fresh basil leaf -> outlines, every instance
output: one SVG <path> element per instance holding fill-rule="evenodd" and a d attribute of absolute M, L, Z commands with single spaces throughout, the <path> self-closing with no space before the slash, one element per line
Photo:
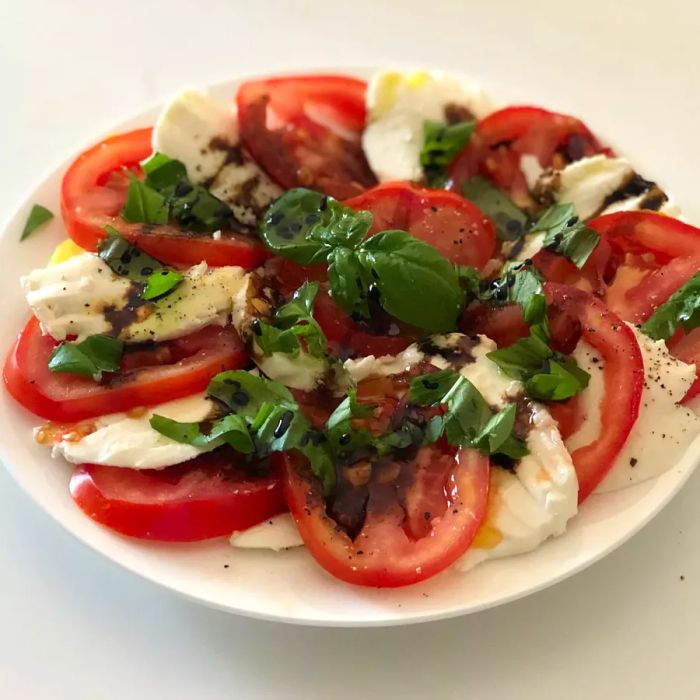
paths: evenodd
<path fill-rule="evenodd" d="M 332 452 L 337 455 L 349 454 L 371 443 L 373 438 L 367 429 L 353 429 L 352 420 L 358 418 L 365 418 L 371 416 L 374 406 L 361 404 L 356 400 L 356 390 L 350 390 L 345 398 L 328 418 L 326 426 L 326 433 Z"/>
<path fill-rule="evenodd" d="M 179 272 L 169 269 L 163 269 L 159 271 L 155 271 L 148 277 L 142 297 L 147 300 L 152 300 L 163 296 L 171 292 L 184 278 Z"/>
<path fill-rule="evenodd" d="M 294 294 L 291 300 L 277 309 L 272 324 L 259 322 L 256 327 L 256 343 L 260 348 L 265 356 L 269 356 L 276 352 L 288 354 L 296 354 L 302 350 L 300 339 L 303 339 L 308 354 L 314 357 L 324 357 L 327 353 L 327 341 L 321 328 L 313 316 L 313 306 L 319 287 L 318 282 L 305 282 Z"/>
<path fill-rule="evenodd" d="M 123 341 L 106 335 L 93 335 L 78 343 L 72 343 L 64 342 L 55 348 L 49 359 L 48 365 L 49 371 L 56 372 L 77 374 L 90 377 L 97 381 L 101 380 L 103 372 L 114 372 L 118 370 L 124 347 Z"/>
<path fill-rule="evenodd" d="M 302 188 L 296 188 L 287 192 L 270 205 L 264 215 L 260 225 L 260 236 L 268 249 L 284 257 L 288 257 L 304 265 L 324 263 L 333 248 L 339 246 L 354 248 L 368 234 L 372 221 L 372 214 L 366 211 L 356 211 L 323 194 Z"/>
<path fill-rule="evenodd" d="M 445 170 L 470 139 L 475 127 L 475 121 L 471 120 L 449 125 L 432 121 L 425 121 L 423 127 L 423 144 L 419 158 L 424 170 L 429 187 L 442 187 L 446 183 Z"/>
<path fill-rule="evenodd" d="M 492 282 L 486 290 L 480 292 L 480 298 L 484 301 L 490 301 L 499 304 L 518 304 L 522 307 L 524 320 L 530 325 L 543 323 L 546 315 L 546 304 L 543 285 L 544 280 L 540 272 L 529 264 L 518 262 L 509 262 L 504 265 L 500 278 Z"/>
<path fill-rule="evenodd" d="M 476 176 L 462 183 L 462 192 L 464 196 L 478 206 L 485 215 L 492 219 L 496 227 L 498 236 L 501 240 L 510 241 L 517 240 L 527 231 L 529 220 L 527 214 L 518 208 L 509 197 L 485 178 L 480 176 Z"/>
<path fill-rule="evenodd" d="M 161 153 L 155 152 L 146 160 L 141 162 L 141 166 L 146 176 L 144 181 L 146 185 L 160 191 L 166 188 L 173 187 L 184 181 L 187 181 L 187 174 L 185 165 L 181 162 L 173 159 Z"/>
<path fill-rule="evenodd" d="M 329 256 L 328 275 L 331 298 L 356 321 L 369 320 L 370 316 L 369 298 L 371 294 L 376 294 L 372 273 L 368 272 L 360 261 L 355 250 L 340 247 L 332 250 Z"/>
<path fill-rule="evenodd" d="M 548 345 L 549 337 L 545 326 L 540 325 L 531 327 L 530 336 L 519 340 L 507 347 L 488 353 L 487 357 L 497 364 L 504 373 L 523 382 L 526 394 L 536 399 L 557 401 L 568 399 L 586 388 L 590 377 L 587 372 L 578 367 L 573 359 L 552 350 Z"/>
<path fill-rule="evenodd" d="M 34 204 L 26 221 L 19 240 L 22 241 L 29 237 L 32 233 L 52 219 L 54 215 L 51 211 L 39 204 Z"/>
<path fill-rule="evenodd" d="M 567 258 L 579 268 L 582 268 L 600 241 L 600 235 L 595 231 L 584 224 L 575 213 L 574 205 L 566 203 L 554 205 L 544 212 L 537 220 L 532 230 L 533 233 L 544 232 L 545 236 L 543 243 L 544 247 Z"/>
<path fill-rule="evenodd" d="M 415 404 L 422 406 L 439 404 L 458 379 L 460 375 L 451 369 L 447 369 L 415 377 L 411 381 L 409 393 L 410 401 Z"/>
<path fill-rule="evenodd" d="M 165 197 L 132 175 L 128 188 L 126 201 L 120 212 L 121 218 L 130 223 L 164 224 L 168 222 L 169 208 Z"/>
<path fill-rule="evenodd" d="M 383 231 L 362 242 L 358 249 L 358 259 L 365 270 L 371 274 L 378 298 L 378 302 L 386 312 L 402 321 L 431 332 L 444 332 L 453 330 L 463 307 L 465 295 L 460 286 L 458 275 L 452 263 L 428 243 L 415 238 L 403 231 Z"/>
<path fill-rule="evenodd" d="M 478 268 L 462 265 L 458 265 L 456 269 L 461 287 L 466 293 L 468 297 L 478 297 L 480 292 L 481 281 L 481 276 Z"/>
<path fill-rule="evenodd" d="M 477 434 L 473 440 L 473 445 L 484 453 L 489 454 L 501 453 L 501 448 L 512 436 L 516 414 L 516 405 L 511 403 L 492 415 L 486 423 Z"/>
<path fill-rule="evenodd" d="M 155 414 L 149 420 L 151 428 L 177 442 L 191 445 L 200 448 L 209 447 L 213 448 L 220 445 L 227 444 L 237 451 L 244 454 L 250 454 L 254 452 L 255 446 L 246 423 L 240 416 L 233 414 L 227 415 L 213 422 L 210 427 L 208 432 L 203 432 L 199 423 L 180 422 Z"/>
<path fill-rule="evenodd" d="M 641 327 L 641 331 L 654 340 L 667 340 L 673 336 L 680 326 L 687 332 L 700 326 L 700 271 L 687 282 L 671 295 L 667 301 L 658 307 L 645 323 Z"/>

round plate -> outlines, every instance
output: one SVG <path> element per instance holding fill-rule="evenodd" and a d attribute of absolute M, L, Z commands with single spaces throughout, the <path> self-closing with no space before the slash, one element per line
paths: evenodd
<path fill-rule="evenodd" d="M 422 584 L 396 590 L 376 590 L 349 586 L 327 575 L 302 548 L 285 552 L 233 550 L 225 540 L 183 545 L 151 543 L 124 538 L 94 523 L 75 506 L 67 490 L 71 468 L 32 441 L 31 429 L 41 421 L 15 404 L 5 391 L 0 391 L 0 425 L 4 426 L 0 457 L 14 478 L 43 509 L 81 541 L 132 572 L 194 600 L 230 612 L 279 621 L 330 626 L 367 626 L 415 623 L 474 612 L 519 598 L 555 583 L 585 568 L 623 543 L 660 511 L 687 480 L 700 458 L 700 439 L 695 441 L 682 461 L 662 476 L 621 491 L 590 497 L 562 537 L 548 541 L 532 553 L 483 563 L 468 573 L 447 571 Z M 0 295 L 5 310 L 0 321 L 0 336 L 10 342 L 28 318 L 27 306 L 19 290 L 18 276 L 45 264 L 54 245 L 65 238 L 60 216 L 20 245 L 20 233 L 32 204 L 39 202 L 58 214 L 60 181 L 71 158 L 40 181 L 6 227 L 0 241 L 0 256 L 7 272 L 0 277 Z M 153 124 L 159 110 L 154 108 L 114 126 L 110 131 L 124 130 Z M 208 88 L 212 95 L 230 100 L 239 81 L 231 81 Z M 336 69 L 340 73 L 367 76 L 368 70 Z M 97 134 L 85 147 L 104 135 Z"/>

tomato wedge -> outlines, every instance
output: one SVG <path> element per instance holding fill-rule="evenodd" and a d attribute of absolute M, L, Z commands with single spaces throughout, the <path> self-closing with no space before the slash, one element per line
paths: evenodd
<path fill-rule="evenodd" d="M 407 231 L 412 235 L 432 245 L 446 257 L 456 264 L 472 266 L 482 269 L 493 256 L 496 243 L 496 233 L 492 222 L 473 204 L 459 195 L 441 190 L 432 190 L 420 187 L 407 182 L 384 183 L 344 203 L 356 210 L 369 210 L 373 215 L 372 234 L 385 230 L 398 229 Z"/>
<path fill-rule="evenodd" d="M 360 139 L 365 120 L 365 82 L 352 78 L 331 75 L 295 76 L 242 83 L 236 97 L 241 139 L 256 161 L 285 189 L 302 186 L 318 190 L 340 199 L 346 199 L 362 192 L 376 183 L 363 154 Z"/>
<path fill-rule="evenodd" d="M 105 235 L 104 226 L 113 226 L 126 238 L 160 260 L 172 264 L 193 265 L 205 260 L 210 266 L 236 265 L 252 269 L 268 257 L 258 238 L 240 233 L 224 231 L 220 239 L 216 241 L 207 234 L 198 234 L 169 225 L 130 224 L 122 220 L 118 215 L 125 201 L 130 174 L 141 175 L 139 163 L 151 154 L 151 127 L 109 137 L 79 155 L 64 175 L 61 190 L 61 211 L 68 235 L 84 250 L 95 251 L 98 243 Z"/>
<path fill-rule="evenodd" d="M 478 122 L 474 134 L 466 146 L 456 157 L 448 169 L 452 189 L 459 192 L 464 181 L 478 174 L 488 177 L 498 187 L 508 191 L 517 204 L 527 207 L 531 202 L 526 181 L 520 167 L 520 156 L 528 154 L 536 157 L 542 167 L 559 166 L 598 153 L 611 151 L 602 146 L 582 121 L 574 117 L 531 106 L 512 106 L 495 112 Z"/>
<path fill-rule="evenodd" d="M 548 303 L 580 323 L 582 339 L 600 353 L 604 361 L 604 395 L 601 400 L 601 433 L 594 441 L 575 450 L 571 456 L 576 470 L 579 483 L 579 503 L 583 502 L 601 481 L 612 467 L 638 416 L 644 380 L 644 367 L 641 353 L 633 331 L 615 314 L 591 294 L 575 288 L 546 282 L 545 289 Z"/>
<path fill-rule="evenodd" d="M 141 406 L 155 405 L 203 391 L 213 376 L 224 370 L 241 368 L 247 362 L 247 353 L 236 331 L 231 328 L 208 327 L 182 338 L 157 345 L 155 349 L 140 359 L 139 366 L 129 365 L 129 355 L 125 356 L 123 369 L 98 383 L 82 376 L 51 372 L 46 365 L 57 342 L 48 336 L 42 335 L 38 320 L 32 317 L 26 325 L 5 362 L 3 376 L 8 392 L 26 409 L 48 420 L 71 422 Z"/>
<path fill-rule="evenodd" d="M 403 505 L 397 499 L 395 485 L 376 483 L 369 487 L 365 521 L 359 533 L 352 540 L 326 512 L 318 480 L 312 477 L 301 461 L 290 454 L 284 455 L 283 462 L 285 470 L 284 488 L 286 500 L 304 542 L 314 559 L 333 576 L 352 584 L 377 587 L 396 587 L 417 583 L 442 571 L 467 551 L 485 515 L 488 495 L 489 459 L 472 450 L 453 450 L 435 446 L 420 449 L 413 463 L 400 466 L 416 472 Z"/>
<path fill-rule="evenodd" d="M 161 470 L 141 470 L 85 464 L 77 466 L 71 478 L 70 492 L 78 506 L 92 519 L 122 534 L 143 539 L 176 542 L 189 542 L 230 535 L 234 530 L 244 530 L 285 510 L 281 484 L 276 476 L 252 477 L 238 466 L 240 457 L 224 449 L 203 455 L 188 462 Z"/>

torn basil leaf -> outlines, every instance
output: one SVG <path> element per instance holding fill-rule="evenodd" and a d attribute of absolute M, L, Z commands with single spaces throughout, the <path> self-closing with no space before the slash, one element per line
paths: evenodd
<path fill-rule="evenodd" d="M 212 449 L 223 444 L 227 444 L 237 451 L 247 455 L 254 452 L 255 446 L 246 423 L 240 416 L 233 414 L 225 416 L 211 423 L 205 433 L 200 423 L 192 423 L 180 422 L 155 414 L 150 419 L 150 424 L 153 429 L 177 442 L 187 444 L 201 448 L 208 447 Z"/>
<path fill-rule="evenodd" d="M 539 271 L 530 264 L 519 262 L 508 262 L 503 267 L 500 278 L 491 282 L 490 286 L 480 292 L 480 299 L 500 305 L 507 304 L 517 304 L 522 307 L 524 320 L 530 325 L 543 323 L 546 315 L 546 303 L 543 285 L 544 279 Z"/>
<path fill-rule="evenodd" d="M 700 326 L 700 271 L 670 296 L 664 304 L 660 305 L 641 327 L 641 331 L 654 340 L 669 340 L 681 326 L 687 333 Z"/>
<path fill-rule="evenodd" d="M 531 230 L 531 233 L 544 232 L 545 236 L 543 244 L 545 248 L 559 254 L 568 259 L 578 268 L 582 268 L 600 241 L 600 234 L 585 225 L 576 214 L 573 204 L 566 203 L 553 205 L 539 217 Z"/>
<path fill-rule="evenodd" d="M 127 192 L 127 199 L 120 212 L 121 218 L 130 223 L 164 224 L 168 223 L 169 207 L 165 197 L 132 175 L 129 184 Z"/>
<path fill-rule="evenodd" d="M 423 144 L 419 157 L 429 187 L 439 188 L 444 186 L 446 179 L 445 170 L 470 139 L 475 127 L 475 121 L 471 120 L 450 125 L 433 121 L 425 121 L 423 127 Z"/>
<path fill-rule="evenodd" d="M 449 369 L 416 377 L 411 382 L 409 397 L 412 402 L 418 405 L 445 405 L 446 411 L 439 421 L 434 422 L 432 435 L 436 440 L 443 430 L 449 443 L 456 446 L 474 448 L 486 455 L 502 454 L 516 460 L 528 453 L 524 443 L 513 435 L 516 406 L 511 404 L 494 413 L 476 387 L 462 375 Z"/>
<path fill-rule="evenodd" d="M 529 218 L 510 198 L 487 179 L 481 176 L 476 176 L 464 182 L 462 186 L 462 194 L 476 205 L 487 216 L 492 219 L 496 227 L 498 236 L 501 240 L 510 241 L 516 240 L 526 233 L 529 223 Z"/>
<path fill-rule="evenodd" d="M 103 372 L 113 372 L 118 371 L 124 348 L 124 342 L 119 339 L 104 335 L 93 335 L 78 343 L 63 342 L 54 349 L 49 359 L 48 366 L 50 371 L 55 372 L 77 374 L 89 377 L 97 381 L 101 380 Z"/>
<path fill-rule="evenodd" d="M 25 223 L 20 237 L 20 241 L 23 241 L 31 235 L 31 234 L 44 225 L 54 217 L 54 215 L 51 211 L 39 204 L 34 204 Z"/>

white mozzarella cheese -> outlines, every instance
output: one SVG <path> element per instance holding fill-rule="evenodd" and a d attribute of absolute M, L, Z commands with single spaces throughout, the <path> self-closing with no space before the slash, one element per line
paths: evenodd
<path fill-rule="evenodd" d="M 269 356 L 265 356 L 255 344 L 253 352 L 253 359 L 261 371 L 268 377 L 289 387 L 305 391 L 312 391 L 317 388 L 320 382 L 329 373 L 329 363 L 325 359 L 314 357 L 304 352 L 300 352 L 295 355 L 277 352 L 273 353 Z"/>
<path fill-rule="evenodd" d="M 627 440 L 614 465 L 596 491 L 602 492 L 616 490 L 661 474 L 678 462 L 689 445 L 700 431 L 700 418 L 687 408 L 678 404 L 694 381 L 695 367 L 684 363 L 670 355 L 663 341 L 654 341 L 633 328 L 637 337 L 644 362 L 645 380 L 638 417 Z M 589 385 L 581 394 L 581 409 L 584 419 L 582 425 L 566 442 L 567 448 L 571 451 L 590 443 L 598 437 L 601 427 L 600 402 L 604 394 L 603 367 L 605 362 L 593 347 L 581 341 L 573 354 L 579 366 L 591 375 Z"/>
<path fill-rule="evenodd" d="M 72 463 L 89 463 L 109 466 L 139 469 L 159 469 L 187 461 L 213 448 L 200 448 L 174 441 L 151 428 L 149 421 L 152 415 L 157 414 L 182 422 L 199 422 L 212 415 L 215 406 L 203 393 L 159 405 L 143 411 L 111 414 L 81 423 L 73 433 L 81 438 L 76 440 L 68 431 L 67 438 L 53 445 L 52 452 L 54 457 L 60 456 Z"/>
<path fill-rule="evenodd" d="M 228 204 L 239 222 L 247 226 L 254 226 L 261 211 L 274 199 L 280 196 L 282 191 L 266 174 L 240 145 L 236 115 L 233 109 L 202 93 L 194 90 L 188 90 L 180 93 L 171 100 L 162 111 L 156 123 L 153 134 L 153 146 L 155 150 L 184 163 L 190 180 L 195 183 L 206 184 L 212 194 Z"/>
<path fill-rule="evenodd" d="M 399 180 L 421 180 L 422 174 L 419 156 L 423 143 L 423 125 L 426 120 L 445 122 L 445 108 L 449 105 L 456 105 L 467 108 L 475 117 L 485 116 L 491 109 L 490 103 L 481 90 L 468 86 L 439 72 L 430 73 L 423 71 L 404 73 L 397 71 L 386 71 L 376 74 L 370 81 L 367 92 L 368 124 L 363 134 L 363 148 L 370 167 L 380 181 Z"/>
<path fill-rule="evenodd" d="M 253 549 L 266 549 L 278 551 L 304 545 L 292 516 L 288 513 L 283 513 L 243 531 L 235 531 L 230 538 L 230 543 L 234 548 Z"/>
<path fill-rule="evenodd" d="M 129 280 L 116 274 L 96 255 L 85 253 L 57 265 L 35 270 L 21 278 L 21 284 L 33 313 L 39 320 L 43 331 L 58 341 L 70 336 L 77 336 L 78 342 L 91 335 L 112 332 L 111 314 L 127 308 L 132 287 Z M 120 329 L 119 337 L 127 342 L 158 341 L 181 337 L 207 325 L 226 325 L 232 310 L 234 298 L 245 284 L 248 273 L 238 267 L 207 268 L 206 264 L 202 263 L 185 272 L 183 281 L 171 294 L 152 303 L 148 303 L 135 310 L 132 321 Z"/>

